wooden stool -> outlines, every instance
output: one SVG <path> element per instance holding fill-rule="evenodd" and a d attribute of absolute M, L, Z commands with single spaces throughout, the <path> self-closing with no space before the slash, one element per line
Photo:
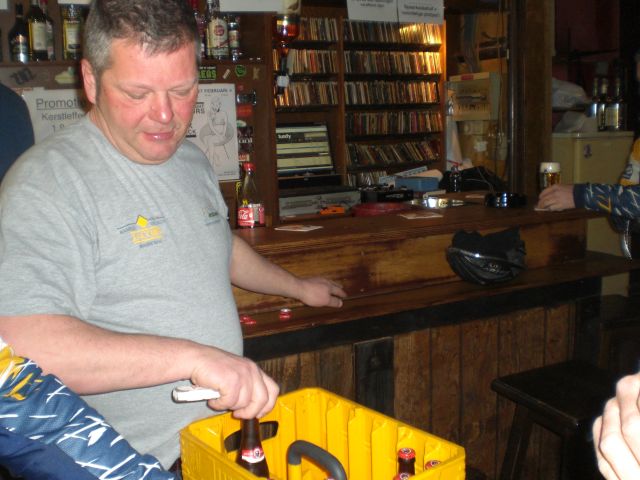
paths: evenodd
<path fill-rule="evenodd" d="M 561 475 L 563 479 L 580 479 L 599 478 L 591 436 L 591 426 L 595 418 L 601 414 L 605 402 L 615 394 L 615 384 L 621 373 L 629 373 L 637 368 L 637 359 L 640 334 L 640 311 L 637 300 L 617 295 L 612 295 L 587 300 L 578 305 L 582 314 L 580 322 L 589 322 L 599 345 L 594 361 L 574 360 L 538 368 L 498 378 L 491 383 L 492 389 L 515 403 L 516 407 L 500 476 L 502 480 L 520 478 L 533 422 L 559 435 L 562 439 L 562 454 Z M 620 345 L 631 338 L 636 352 L 626 352 L 624 360 L 620 355 Z M 583 351 L 590 350 L 593 358 L 594 352 L 587 341 L 582 341 Z"/>
<path fill-rule="evenodd" d="M 639 359 L 640 355 L 640 297 L 625 297 L 621 295 L 605 295 L 595 301 L 585 300 L 580 303 L 582 310 L 580 317 L 588 319 L 591 314 L 596 320 L 595 327 L 597 334 L 597 365 L 619 377 L 635 373 L 640 369 Z M 588 354 L 582 356 L 582 360 L 593 361 L 593 352 L 590 357 Z"/>

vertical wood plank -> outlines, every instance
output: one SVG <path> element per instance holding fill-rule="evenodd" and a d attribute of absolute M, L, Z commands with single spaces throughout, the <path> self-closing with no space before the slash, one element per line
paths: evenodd
<path fill-rule="evenodd" d="M 559 363 L 569 359 L 573 350 L 573 326 L 575 322 L 575 306 L 571 304 L 546 308 L 545 314 L 544 365 Z M 539 477 L 552 480 L 559 477 L 558 467 L 561 461 L 561 439 L 549 431 L 543 431 L 541 437 L 539 464 Z"/>
<path fill-rule="evenodd" d="M 495 431 L 496 397 L 490 386 L 491 381 L 496 377 L 498 370 L 497 345 L 498 339 L 498 321 L 494 319 L 485 319 L 475 321 L 462 325 L 461 380 L 462 389 L 461 394 L 462 443 L 466 449 L 467 464 L 491 475 L 494 469 L 495 461 L 496 429 Z"/>
<path fill-rule="evenodd" d="M 542 308 L 516 312 L 500 317 L 499 354 L 499 377 L 541 366 L 544 360 L 544 323 L 545 313 Z M 496 474 L 499 470 L 503 460 L 514 411 L 514 403 L 499 396 L 497 404 L 498 408 L 497 421 Z M 523 472 L 523 478 L 530 479 L 545 478 L 537 474 L 540 443 L 540 433 L 534 424 L 528 449 Z"/>
<path fill-rule="evenodd" d="M 461 363 L 462 359 L 461 348 L 461 334 L 462 326 L 458 324 L 430 329 L 431 347 L 431 406 L 430 431 L 436 435 L 461 445 Z"/>
<path fill-rule="evenodd" d="M 370 341 L 355 343 L 354 348 L 355 378 L 356 390 L 356 402 L 389 416 L 393 416 L 394 390 L 394 341 L 390 337 Z"/>
<path fill-rule="evenodd" d="M 394 417 L 417 428 L 430 431 L 429 421 L 431 409 L 431 383 L 429 349 L 430 330 L 429 329 L 396 336 L 394 340 L 394 373 L 395 381 L 394 404 Z"/>
<path fill-rule="evenodd" d="M 344 345 L 311 352 L 307 352 L 297 355 L 291 355 L 259 362 L 259 366 L 268 374 L 273 377 L 280 386 L 282 393 L 308 387 L 320 387 L 347 398 L 355 400 L 354 376 L 351 345 Z"/>

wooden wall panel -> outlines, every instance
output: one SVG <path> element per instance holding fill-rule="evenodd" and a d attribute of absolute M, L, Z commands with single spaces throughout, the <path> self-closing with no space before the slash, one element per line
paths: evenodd
<path fill-rule="evenodd" d="M 570 304 L 547 308 L 545 318 L 544 364 L 548 365 L 564 361 L 571 357 L 573 350 L 573 339 L 575 307 Z M 538 464 L 538 478 L 554 479 L 559 477 L 558 466 L 560 464 L 561 440 L 557 435 L 537 427 L 537 430 L 541 431 Z"/>
<path fill-rule="evenodd" d="M 282 393 L 308 387 L 320 387 L 355 401 L 355 386 L 351 345 L 345 345 L 312 352 L 307 352 L 259 362 L 259 366 L 268 374 L 276 380 L 280 386 Z"/>
<path fill-rule="evenodd" d="M 461 438 L 461 419 L 460 398 L 462 365 L 461 336 L 462 327 L 458 324 L 439 327 L 431 329 L 430 333 L 431 339 L 431 414 L 429 431 L 443 438 L 459 443 Z"/>
<path fill-rule="evenodd" d="M 495 418 L 495 395 L 490 389 L 490 383 L 496 377 L 498 370 L 497 352 L 498 338 L 498 319 L 475 320 L 462 326 L 461 356 L 462 360 L 461 379 L 461 443 L 466 447 L 467 464 L 486 472 L 493 472 L 495 465 L 495 449 L 496 441 Z"/>
<path fill-rule="evenodd" d="M 391 408 L 395 418 L 463 446 L 466 450 L 467 465 L 483 472 L 490 478 L 496 478 L 500 470 L 514 410 L 512 402 L 496 395 L 490 388 L 491 381 L 497 377 L 565 360 L 571 353 L 575 310 L 570 304 L 544 308 L 540 307 L 487 318 L 428 328 L 392 336 L 394 381 L 389 394 L 394 404 L 383 409 Z M 357 402 L 355 386 L 359 382 L 354 365 L 354 353 L 357 343 L 261 361 L 260 366 L 278 381 L 283 392 L 306 387 L 319 386 Z M 545 430 L 534 426 L 524 470 L 523 480 L 558 480 L 559 439 Z"/>
<path fill-rule="evenodd" d="M 394 417 L 402 421 L 421 429 L 428 430 L 430 426 L 429 421 L 431 412 L 432 398 L 432 381 L 430 351 L 430 330 L 428 329 L 408 334 L 396 336 L 394 342 L 394 374 L 396 386 L 394 393 Z"/>

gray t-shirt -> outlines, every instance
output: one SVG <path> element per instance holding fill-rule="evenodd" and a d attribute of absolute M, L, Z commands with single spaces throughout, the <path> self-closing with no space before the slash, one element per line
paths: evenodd
<path fill-rule="evenodd" d="M 0 188 L 0 315 L 60 314 L 70 315 L 109 330 L 184 338 L 242 354 L 242 336 L 229 276 L 231 233 L 226 219 L 227 211 L 214 173 L 203 153 L 190 142 L 184 142 L 171 159 L 159 165 L 143 165 L 132 162 L 118 152 L 89 120 L 85 119 L 48 138 L 24 154 L 5 178 Z M 192 421 L 213 414 L 204 403 L 176 404 L 170 399 L 174 383 L 155 387 L 86 396 L 85 400 L 100 412 L 139 452 L 156 455 L 166 467 L 179 456 L 178 431 Z"/>

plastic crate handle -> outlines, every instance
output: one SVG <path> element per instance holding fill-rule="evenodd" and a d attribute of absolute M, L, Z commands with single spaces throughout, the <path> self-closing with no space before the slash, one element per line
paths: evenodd
<path fill-rule="evenodd" d="M 314 444 L 304 440 L 296 440 L 289 446 L 287 454 L 288 472 L 288 480 L 298 480 L 302 479 L 300 467 L 303 455 L 314 460 L 324 467 L 330 474 L 331 480 L 347 480 L 347 475 L 340 461 L 329 452 Z"/>

